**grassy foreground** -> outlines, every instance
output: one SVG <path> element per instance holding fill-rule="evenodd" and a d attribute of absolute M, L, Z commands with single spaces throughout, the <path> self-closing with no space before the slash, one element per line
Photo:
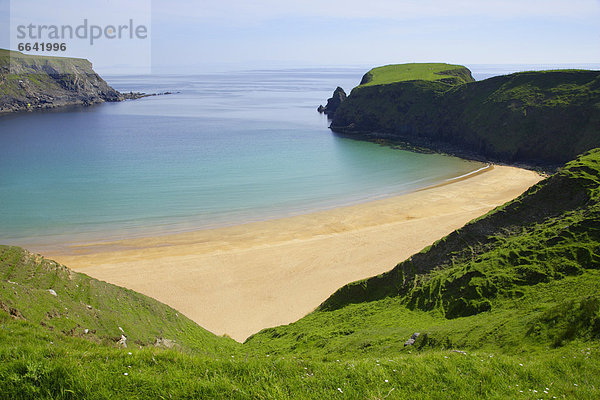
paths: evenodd
<path fill-rule="evenodd" d="M 327 399 L 410 399 L 414 398 L 453 399 L 557 398 L 594 399 L 600 397 L 600 159 L 600 150 L 594 150 L 565 166 L 560 172 L 536 185 L 519 198 L 466 225 L 382 275 L 345 286 L 332 295 L 319 309 L 291 325 L 262 330 L 243 344 L 210 334 L 172 309 L 142 295 L 95 280 L 14 247 L 0 247 L 0 399 L 91 399 L 120 398 Z M 412 346 L 403 344 L 415 332 L 421 333 Z M 117 342 L 123 333 L 127 338 L 127 348 Z"/>
<path fill-rule="evenodd" d="M 188 354 L 172 350 L 150 348 L 136 349 L 118 349 L 92 344 L 84 340 L 46 332 L 25 322 L 3 321 L 0 333 L 0 397 L 8 399 L 193 399 L 208 398 L 231 399 L 384 399 L 421 398 L 444 399 L 566 398 L 593 399 L 598 397 L 600 348 L 585 344 L 575 345 L 548 352 L 507 355 L 498 352 L 476 351 L 465 354 L 439 350 L 375 357 L 343 357 L 327 360 L 255 353 L 235 352 L 221 358 Z"/>

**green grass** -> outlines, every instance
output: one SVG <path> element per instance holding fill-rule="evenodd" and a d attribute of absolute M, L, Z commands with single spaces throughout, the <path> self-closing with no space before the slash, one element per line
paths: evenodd
<path fill-rule="evenodd" d="M 474 81 L 469 70 L 465 66 L 440 63 L 411 63 L 405 64 L 389 65 L 375 68 L 369 71 L 363 78 L 360 87 L 374 86 L 398 82 L 419 80 L 428 81 L 438 81 L 450 84 L 454 84 L 465 83 Z"/>
<path fill-rule="evenodd" d="M 116 349 L 94 344 L 83 340 L 45 331 L 27 322 L 0 320 L 0 397 L 14 399 L 185 399 L 208 398 L 239 399 L 315 399 L 346 398 L 350 399 L 419 398 L 501 399 L 510 398 L 567 398 L 596 399 L 600 382 L 600 350 L 597 345 L 579 343 L 553 351 L 507 355 L 494 351 L 470 351 L 464 354 L 441 350 L 390 355 L 383 353 L 377 356 L 353 357 L 326 360 L 288 355 L 230 353 L 221 357 L 202 356 L 155 348 Z"/>

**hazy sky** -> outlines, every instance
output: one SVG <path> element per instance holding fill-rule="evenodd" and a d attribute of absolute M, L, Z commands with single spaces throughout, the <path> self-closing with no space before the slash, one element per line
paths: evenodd
<path fill-rule="evenodd" d="M 353 65 L 370 66 L 391 63 L 437 61 L 464 64 L 512 63 L 527 64 L 600 63 L 600 0 L 456 0 L 452 1 L 424 0 L 293 0 L 222 0 L 214 1 L 170 0 L 153 0 L 147 10 L 140 10 L 140 1 L 149 4 L 150 0 L 123 1 L 97 0 L 80 2 L 91 10 L 72 12 L 72 21 L 91 16 L 99 20 L 118 5 L 120 17 L 127 18 L 151 11 L 151 65 L 158 69 L 179 66 L 201 69 L 274 67 L 285 66 L 340 66 Z M 63 0 L 12 0 L 28 14 L 18 16 L 35 22 L 53 10 L 69 15 L 68 7 L 61 7 Z M 8 8 L 9 0 L 0 0 L 0 8 L 4 17 L 0 46 L 9 47 L 7 37 L 11 32 Z M 70 54 L 93 59 L 102 57 L 78 49 L 83 54 Z"/>

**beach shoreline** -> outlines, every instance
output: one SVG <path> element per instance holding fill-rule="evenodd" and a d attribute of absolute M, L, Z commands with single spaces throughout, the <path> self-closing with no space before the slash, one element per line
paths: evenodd
<path fill-rule="evenodd" d="M 542 178 L 535 172 L 508 166 L 489 166 L 480 170 L 425 189 L 380 200 L 284 218 L 161 236 L 72 245 L 44 253 L 45 256 L 98 279 L 135 290 L 172 306 L 208 330 L 220 335 L 226 334 L 239 341 L 264 328 L 293 322 L 310 312 L 337 289 L 347 283 L 385 272 L 411 255 L 475 218 L 519 195 Z"/>

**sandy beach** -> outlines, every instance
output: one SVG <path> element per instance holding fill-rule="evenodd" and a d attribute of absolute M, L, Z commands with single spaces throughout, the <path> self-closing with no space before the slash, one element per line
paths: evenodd
<path fill-rule="evenodd" d="M 344 284 L 387 271 L 401 261 L 474 218 L 516 197 L 542 178 L 535 172 L 506 166 L 493 166 L 477 174 L 416 192 L 381 200 L 293 217 L 173 235 L 69 246 L 45 255 L 90 276 L 144 293 L 177 309 L 205 328 L 219 335 L 226 334 L 239 341 L 264 328 L 293 322 L 310 312 L 332 293 Z"/>

